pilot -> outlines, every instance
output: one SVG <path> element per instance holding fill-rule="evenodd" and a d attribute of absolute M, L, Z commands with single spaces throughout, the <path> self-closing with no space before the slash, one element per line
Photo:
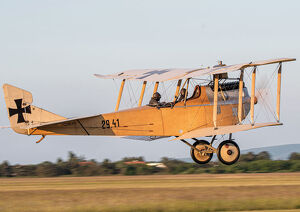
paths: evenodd
<path fill-rule="evenodd" d="M 154 106 L 161 106 L 161 103 L 159 102 L 161 98 L 161 97 L 160 93 L 156 92 L 155 92 L 151 98 L 150 103 L 149 101 L 149 105 Z"/>
<path fill-rule="evenodd" d="M 183 101 L 185 97 L 186 89 L 184 88 L 182 88 L 180 92 L 180 96 L 177 102 L 179 102 Z"/>

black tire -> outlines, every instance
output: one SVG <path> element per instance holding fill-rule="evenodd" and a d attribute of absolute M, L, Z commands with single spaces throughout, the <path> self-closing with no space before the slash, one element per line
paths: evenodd
<path fill-rule="evenodd" d="M 236 142 L 235 142 L 231 140 L 226 140 L 222 142 L 221 142 L 219 146 L 218 145 L 217 154 L 218 158 L 223 164 L 227 165 L 231 165 L 238 161 L 238 160 L 240 156 L 240 151 L 239 147 Z"/>
<path fill-rule="evenodd" d="M 212 158 L 213 157 L 213 153 L 208 153 L 208 154 L 204 156 L 200 155 L 201 154 L 197 151 L 195 151 L 192 147 L 190 153 L 192 158 L 196 163 L 201 164 L 205 164 L 209 162 Z M 197 141 L 192 145 L 198 149 L 201 148 L 201 145 L 206 144 L 206 145 L 210 145 L 210 143 L 208 141 L 204 140 L 199 140 Z"/>

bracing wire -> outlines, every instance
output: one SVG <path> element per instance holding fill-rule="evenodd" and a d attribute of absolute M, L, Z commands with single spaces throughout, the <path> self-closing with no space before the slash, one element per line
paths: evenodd
<path fill-rule="evenodd" d="M 270 103 L 266 101 L 263 97 L 262 91 L 261 93 L 259 89 L 256 89 L 257 92 L 263 102 L 262 101 L 262 105 L 266 113 L 267 118 L 270 119 L 269 114 L 270 112 L 275 120 L 276 120 L 276 114 L 274 110 L 270 104 Z M 276 74 L 277 69 L 278 71 L 279 66 L 273 71 L 269 81 L 268 82 L 263 84 L 262 88 L 267 89 L 271 86 L 274 81 Z M 255 116 L 255 120 L 257 120 L 262 111 L 259 111 L 257 115 Z M 271 98 L 275 98 L 274 97 L 270 91 Z"/>

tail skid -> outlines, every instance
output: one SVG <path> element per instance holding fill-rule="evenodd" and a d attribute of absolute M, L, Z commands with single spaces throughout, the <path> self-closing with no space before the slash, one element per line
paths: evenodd
<path fill-rule="evenodd" d="M 22 134 L 29 134 L 29 132 L 26 128 L 30 127 L 31 125 L 35 125 L 44 124 L 48 122 L 58 121 L 61 120 L 65 120 L 66 118 L 50 112 L 40 108 L 32 105 L 33 99 L 31 93 L 27 91 L 8 84 L 4 84 L 3 87 L 5 100 L 9 118 L 11 127 L 15 132 Z"/>

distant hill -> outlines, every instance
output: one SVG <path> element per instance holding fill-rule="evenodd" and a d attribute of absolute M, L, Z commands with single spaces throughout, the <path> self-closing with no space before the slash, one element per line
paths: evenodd
<path fill-rule="evenodd" d="M 300 144 L 286 144 L 288 145 L 271 146 L 269 147 L 255 148 L 244 150 L 241 151 L 242 154 L 249 153 L 247 152 L 252 152 L 256 154 L 263 151 L 266 151 L 270 153 L 272 159 L 275 160 L 287 160 L 292 152 L 300 152 Z"/>
<path fill-rule="evenodd" d="M 263 151 L 267 151 L 271 156 L 272 160 L 287 160 L 292 152 L 300 152 L 300 144 L 286 144 L 288 145 L 271 146 L 269 147 L 253 148 L 245 150 L 241 150 L 241 154 L 245 154 L 249 152 L 253 152 L 253 153 L 257 154 Z M 178 160 L 181 160 L 185 162 L 192 162 L 194 161 L 190 158 L 182 158 Z M 216 155 L 214 155 L 213 160 L 215 160 L 217 159 Z"/>

